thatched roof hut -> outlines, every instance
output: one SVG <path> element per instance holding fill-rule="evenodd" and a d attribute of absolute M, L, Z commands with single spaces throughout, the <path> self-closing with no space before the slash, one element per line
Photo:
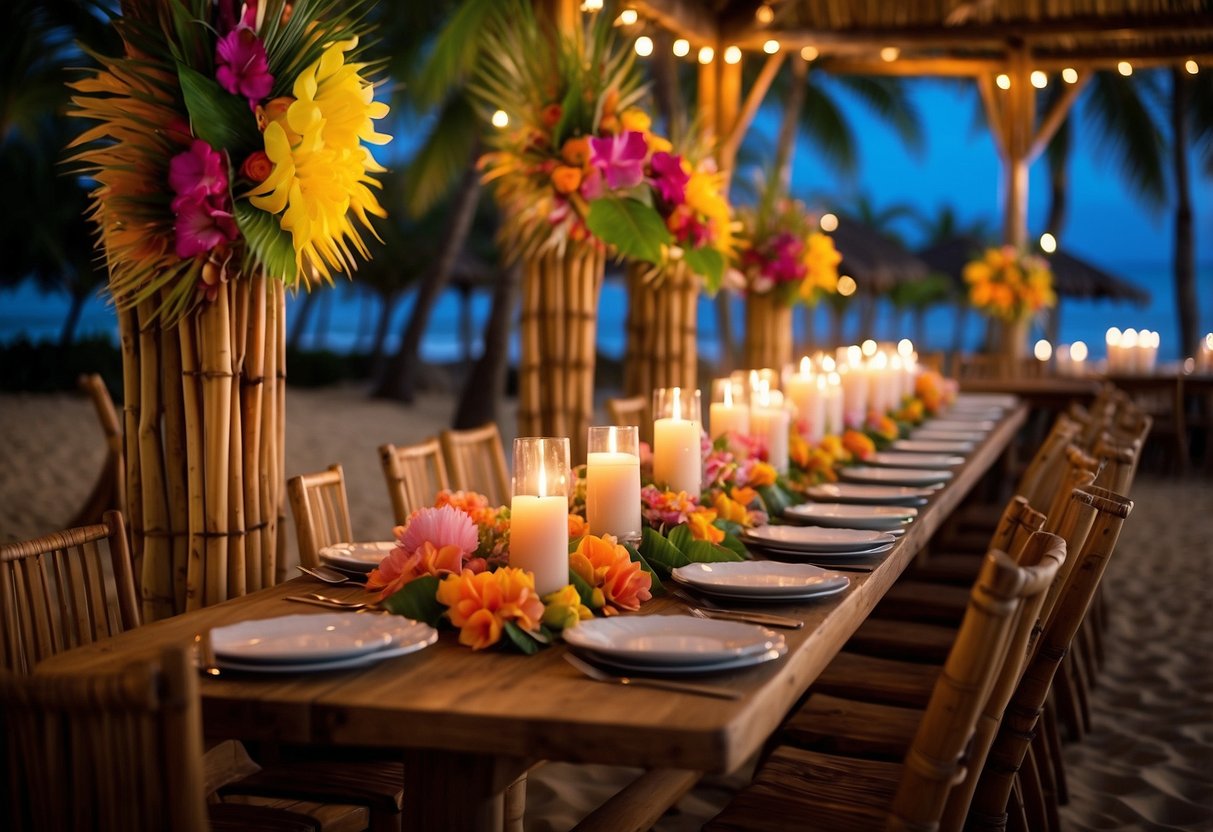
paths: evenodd
<path fill-rule="evenodd" d="M 836 230 L 831 233 L 836 247 L 843 256 L 839 274 L 848 274 L 854 278 L 861 292 L 875 294 L 886 293 L 897 284 L 922 279 L 931 271 L 926 263 L 893 238 L 857 220 L 842 217 Z"/>

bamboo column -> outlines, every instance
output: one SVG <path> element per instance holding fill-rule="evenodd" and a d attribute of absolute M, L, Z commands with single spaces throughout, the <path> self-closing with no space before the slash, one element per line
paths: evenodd
<path fill-rule="evenodd" d="M 698 372 L 697 335 L 698 279 L 682 261 L 662 273 L 653 275 L 653 267 L 642 263 L 631 263 L 627 270 L 628 308 L 626 326 L 627 340 L 624 361 L 624 386 L 626 396 L 649 396 L 656 387 L 696 387 Z"/>
<path fill-rule="evenodd" d="M 750 369 L 771 368 L 779 370 L 793 361 L 793 346 L 792 306 L 782 302 L 773 294 L 749 294 L 746 299 L 745 366 Z"/>
<path fill-rule="evenodd" d="M 562 253 L 551 249 L 523 261 L 523 305 L 521 319 L 521 354 L 518 421 L 520 435 L 568 437 L 574 465 L 585 459 L 588 427 L 593 413 L 593 388 L 596 347 L 597 306 L 605 267 L 605 253 L 595 244 L 570 242 Z"/>

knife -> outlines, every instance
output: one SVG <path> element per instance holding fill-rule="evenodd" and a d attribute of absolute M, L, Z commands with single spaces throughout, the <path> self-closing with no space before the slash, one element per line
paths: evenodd
<path fill-rule="evenodd" d="M 804 621 L 790 617 L 766 613 L 694 607 L 692 609 L 698 614 L 712 619 L 727 620 L 793 630 L 804 628 Z"/>

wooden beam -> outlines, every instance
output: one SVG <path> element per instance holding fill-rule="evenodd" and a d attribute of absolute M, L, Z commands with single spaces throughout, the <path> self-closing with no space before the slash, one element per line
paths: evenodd
<path fill-rule="evenodd" d="M 901 57 L 891 62 L 875 59 L 851 58 L 834 58 L 824 55 L 814 62 L 822 69 L 834 74 L 893 76 L 975 77 L 983 74 L 1004 71 L 1006 62 L 1003 57 L 979 58 L 955 58 L 939 57 L 925 58 Z"/>
<path fill-rule="evenodd" d="M 1027 209 L 1029 178 L 1029 164 L 1027 156 L 1030 131 L 1034 122 L 1034 89 L 1030 84 L 1029 56 L 1026 47 L 1018 46 L 1009 50 L 1010 88 L 1003 97 L 1002 119 L 1006 137 L 1007 155 L 1004 164 L 1005 180 L 1004 243 L 1021 248 L 1027 240 Z"/>
<path fill-rule="evenodd" d="M 720 157 L 722 162 L 729 162 L 728 171 L 732 171 L 732 163 L 735 158 L 746 133 L 781 67 L 786 53 L 782 51 L 769 55 L 747 96 L 739 114 L 731 126 L 723 142 Z"/>
<path fill-rule="evenodd" d="M 1054 103 L 1037 128 L 1028 151 L 1028 163 L 1035 161 L 1044 150 L 1070 111 L 1073 105 L 1091 78 L 1092 74 L 1088 73 L 1080 76 L 1076 83 L 1067 85 L 1067 89 Z"/>
<path fill-rule="evenodd" d="M 696 46 L 708 45 L 716 48 L 719 38 L 719 28 L 717 18 L 705 8 L 705 4 L 686 0 L 637 0 L 628 4 L 637 10 L 641 17 L 651 19 L 660 26 L 690 41 Z"/>
<path fill-rule="evenodd" d="M 994 82 L 994 77 L 991 72 L 977 76 L 976 80 L 979 93 L 992 139 L 999 156 L 1005 164 L 1008 157 L 1003 120 L 1003 111 Z"/>
<path fill-rule="evenodd" d="M 697 106 L 697 117 L 709 142 L 715 142 L 720 134 L 717 128 L 718 114 L 717 100 L 718 96 L 718 67 L 719 55 L 711 64 L 698 64 Z"/>

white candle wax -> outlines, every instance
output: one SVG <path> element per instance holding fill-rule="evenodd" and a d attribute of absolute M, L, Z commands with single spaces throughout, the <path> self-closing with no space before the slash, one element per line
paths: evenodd
<path fill-rule="evenodd" d="M 788 469 L 789 424 L 790 418 L 789 412 L 781 408 L 756 406 L 751 415 L 751 423 L 753 434 L 765 438 L 768 450 L 768 461 L 779 473 L 786 473 Z"/>
<path fill-rule="evenodd" d="M 808 418 L 809 400 L 816 392 L 816 383 L 815 376 L 810 372 L 806 371 L 802 364 L 802 370 L 789 376 L 785 385 L 788 401 L 795 407 L 798 418 Z"/>
<path fill-rule="evenodd" d="M 536 593 L 543 595 L 556 591 L 568 584 L 568 501 L 564 495 L 548 496 L 515 495 L 512 499 L 510 526 L 510 565 L 534 573 Z"/>
<path fill-rule="evenodd" d="M 869 381 L 867 370 L 861 366 L 845 366 L 840 374 L 843 406 L 843 417 L 847 425 L 861 427 L 866 419 L 868 404 Z"/>
<path fill-rule="evenodd" d="M 844 416 L 844 402 L 839 373 L 831 372 L 827 378 L 826 399 L 826 414 L 827 432 L 838 436 L 843 432 Z"/>
<path fill-rule="evenodd" d="M 586 491 L 587 520 L 592 534 L 599 536 L 610 533 L 620 540 L 638 539 L 641 535 L 640 470 L 639 456 L 629 452 L 590 452 L 587 458 Z"/>
<path fill-rule="evenodd" d="M 730 403 L 721 403 L 713 402 L 709 409 L 710 436 L 715 439 L 730 431 L 744 435 L 748 435 L 750 428 L 749 420 L 750 416 L 748 408 L 744 405 L 738 405 Z"/>
<path fill-rule="evenodd" d="M 674 492 L 684 491 L 690 495 L 698 496 L 701 490 L 702 470 L 699 422 L 678 418 L 660 418 L 654 422 L 654 444 L 653 448 L 654 480 Z"/>
<path fill-rule="evenodd" d="M 819 375 L 815 377 L 813 386 L 809 393 L 806 403 L 806 409 L 800 413 L 800 417 L 807 425 L 806 440 L 813 445 L 819 443 L 825 434 L 827 417 L 828 382 L 825 376 Z"/>

